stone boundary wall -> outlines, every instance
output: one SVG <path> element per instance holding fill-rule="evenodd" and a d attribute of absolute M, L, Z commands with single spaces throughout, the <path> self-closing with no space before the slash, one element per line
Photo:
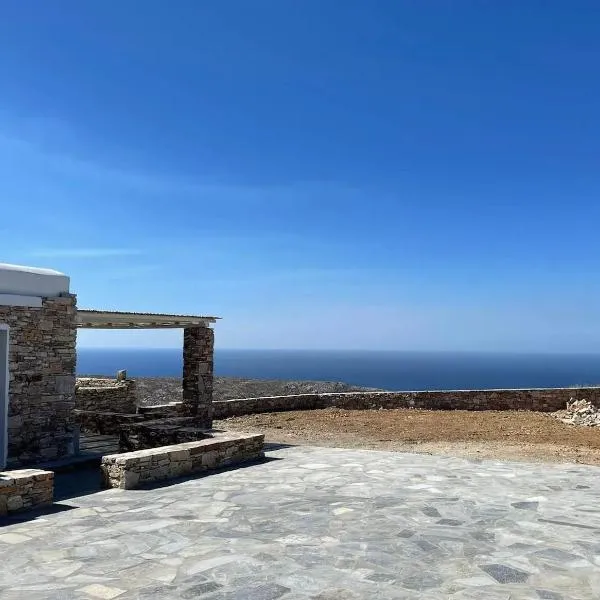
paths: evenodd
<path fill-rule="evenodd" d="M 135 381 L 131 379 L 120 381 L 114 379 L 96 378 L 77 378 L 75 388 L 75 405 L 77 409 L 89 411 L 98 411 L 128 413 L 136 413 L 136 396 Z"/>
<path fill-rule="evenodd" d="M 571 398 L 588 400 L 596 406 L 600 406 L 600 387 L 582 388 L 509 389 L 493 390 L 412 391 L 402 392 L 359 392 L 316 394 L 306 394 L 229 400 L 213 402 L 213 415 L 215 419 L 221 419 L 248 414 L 269 412 L 322 409 L 330 407 L 335 407 L 349 410 L 409 408 L 455 410 L 524 410 L 546 412 L 552 412 L 566 407 L 567 401 Z"/>
<path fill-rule="evenodd" d="M 27 510 L 52 504 L 54 487 L 54 472 L 35 469 L 23 469 L 0 472 L 0 516 L 15 512 Z"/>
<path fill-rule="evenodd" d="M 264 434 L 240 434 L 215 432 L 212 438 L 169 446 L 142 450 L 120 454 L 107 455 L 103 457 L 101 467 L 105 487 L 112 488 L 133 489 L 150 483 L 241 463 L 264 457 Z"/>

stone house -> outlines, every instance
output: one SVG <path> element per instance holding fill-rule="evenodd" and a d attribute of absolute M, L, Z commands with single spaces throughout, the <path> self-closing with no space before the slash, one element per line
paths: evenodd
<path fill-rule="evenodd" d="M 126 329 L 183 328 L 183 414 L 193 417 L 200 426 L 209 429 L 212 425 L 213 333 L 210 325 L 216 321 L 216 317 L 88 310 L 77 310 L 76 296 L 71 293 L 69 277 L 57 271 L 4 264 L 0 263 L 0 469 L 67 458 L 79 452 L 79 436 L 75 408 L 76 340 L 77 328 Z"/>
<path fill-rule="evenodd" d="M 51 270 L 0 264 L 0 468 L 53 459 L 75 453 L 75 431 L 73 419 L 76 354 L 76 298 L 69 291 L 69 278 L 61 273 Z"/>

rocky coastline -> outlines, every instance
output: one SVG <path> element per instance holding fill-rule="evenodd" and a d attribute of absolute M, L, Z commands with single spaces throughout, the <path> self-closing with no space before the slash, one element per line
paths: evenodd
<path fill-rule="evenodd" d="M 260 380 L 232 377 L 214 377 L 214 384 L 213 397 L 214 401 L 269 396 L 276 396 L 309 393 L 334 393 L 358 391 L 377 391 L 377 389 L 357 386 L 341 382 L 306 381 Z M 151 377 L 134 378 L 136 382 L 136 396 L 141 406 L 153 406 L 181 400 L 181 378 Z"/>

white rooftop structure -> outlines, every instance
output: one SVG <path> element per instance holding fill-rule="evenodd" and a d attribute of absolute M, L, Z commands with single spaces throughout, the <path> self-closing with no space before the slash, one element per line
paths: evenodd
<path fill-rule="evenodd" d="M 36 299 L 57 297 L 69 293 L 69 277 L 55 270 L 0 263 L 0 305 L 21 305 L 26 298 Z"/>

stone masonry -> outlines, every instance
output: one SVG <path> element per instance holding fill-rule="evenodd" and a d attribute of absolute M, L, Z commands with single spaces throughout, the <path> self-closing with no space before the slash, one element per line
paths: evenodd
<path fill-rule="evenodd" d="M 0 516 L 10 513 L 53 504 L 54 472 L 46 471 L 35 469 L 23 469 L 4 472 L 0 472 Z"/>
<path fill-rule="evenodd" d="M 183 402 L 181 408 L 183 416 L 193 416 L 198 424 L 208 429 L 212 427 L 213 362 L 214 331 L 208 327 L 189 327 L 184 329 L 183 342 Z"/>
<path fill-rule="evenodd" d="M 411 391 L 405 392 L 359 392 L 292 395 L 217 401 L 213 403 L 213 418 L 220 419 L 247 414 L 282 411 L 321 409 L 335 407 L 349 410 L 409 408 L 456 410 L 525 410 L 545 412 L 551 412 L 565 408 L 567 402 L 571 399 L 586 399 L 596 406 L 600 406 L 600 387 L 583 388 L 512 389 L 490 390 Z"/>
<path fill-rule="evenodd" d="M 211 438 L 174 445 L 104 456 L 101 465 L 105 487 L 131 489 L 150 483 L 241 463 L 263 457 L 264 434 L 242 434 L 214 432 Z"/>
<path fill-rule="evenodd" d="M 142 414 L 131 414 L 101 411 L 89 411 L 74 409 L 74 418 L 82 432 L 95 433 L 103 435 L 119 435 L 122 429 L 130 424 L 145 420 Z"/>
<path fill-rule="evenodd" d="M 10 327 L 9 364 L 8 453 L 8 466 L 21 465 L 71 455 L 74 451 L 74 431 L 72 411 L 75 405 L 76 327 L 76 307 L 74 294 L 44 299 L 40 308 L 0 306 L 0 321 Z"/>
<path fill-rule="evenodd" d="M 167 446 L 204 439 L 212 435 L 203 427 L 197 425 L 193 417 L 171 417 L 159 419 L 133 422 L 126 425 L 121 425 L 122 434 L 121 451 L 130 450 L 137 450 Z"/>
<path fill-rule="evenodd" d="M 99 378 L 77 378 L 75 389 L 75 404 L 77 409 L 88 411 L 103 411 L 121 413 L 136 413 L 135 381 L 130 379 L 122 380 Z"/>

